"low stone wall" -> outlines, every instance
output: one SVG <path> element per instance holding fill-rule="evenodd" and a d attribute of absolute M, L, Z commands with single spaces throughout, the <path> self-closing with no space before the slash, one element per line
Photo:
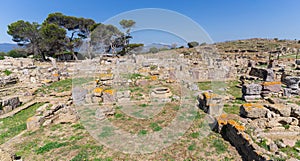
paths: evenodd
<path fill-rule="evenodd" d="M 264 154 L 265 149 L 260 148 L 257 144 L 253 142 L 249 135 L 242 131 L 242 129 L 238 129 L 234 123 L 228 123 L 222 127 L 221 132 L 222 135 L 224 139 L 228 140 L 238 151 L 240 153 L 244 160 L 249 160 L 262 161 L 269 160 L 269 157 L 265 155 Z"/>

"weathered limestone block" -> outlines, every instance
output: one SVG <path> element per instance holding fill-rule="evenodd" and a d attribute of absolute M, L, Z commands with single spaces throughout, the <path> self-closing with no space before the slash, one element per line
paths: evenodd
<path fill-rule="evenodd" d="M 142 80 L 137 80 L 135 83 L 135 85 L 140 86 L 145 86 L 149 85 L 150 82 L 148 80 L 140 79 Z"/>
<path fill-rule="evenodd" d="M 290 76 L 285 76 L 282 80 L 283 83 L 287 85 L 288 88 L 295 89 L 293 90 L 299 89 L 300 77 Z"/>
<path fill-rule="evenodd" d="M 94 89 L 93 92 L 93 96 L 100 97 L 102 96 L 103 92 L 103 88 L 98 87 Z"/>
<path fill-rule="evenodd" d="M 59 110 L 58 113 L 57 117 L 53 120 L 53 123 L 57 124 L 60 123 L 73 123 L 77 121 L 78 119 L 79 121 L 79 116 L 77 114 L 76 110 L 73 108 L 68 106 L 66 107 L 65 107 Z"/>
<path fill-rule="evenodd" d="M 247 104 L 243 104 L 240 108 L 240 112 L 241 116 L 242 116 L 253 119 L 259 118 L 263 118 L 267 116 L 266 115 L 269 110 L 264 107 L 264 106 L 260 104 L 250 103 L 245 103 Z"/>
<path fill-rule="evenodd" d="M 86 96 L 88 93 L 89 92 L 85 89 L 80 87 L 77 87 L 73 88 L 72 92 L 72 96 L 75 104 L 79 104 L 84 103 Z"/>
<path fill-rule="evenodd" d="M 214 116 L 217 116 L 221 114 L 223 109 L 222 102 L 223 98 L 220 96 L 219 95 L 207 92 L 204 92 L 198 96 L 198 100 L 200 109 L 201 109 L 205 112 L 210 114 Z"/>
<path fill-rule="evenodd" d="M 294 140 L 283 138 L 282 140 L 283 144 L 284 144 L 290 147 L 294 147 L 297 141 L 298 140 L 292 139 Z"/>
<path fill-rule="evenodd" d="M 260 99 L 261 99 L 261 95 L 243 95 L 243 99 L 247 102 L 254 102 Z"/>
<path fill-rule="evenodd" d="M 252 67 L 249 74 L 251 76 L 253 76 L 261 78 L 265 81 L 269 82 L 274 81 L 275 75 L 272 69 L 265 69 Z"/>
<path fill-rule="evenodd" d="M 293 117 L 275 117 L 277 118 L 272 118 L 266 123 L 266 127 L 270 128 L 284 126 L 284 125 L 288 125 L 297 126 L 299 124 L 299 120 Z"/>
<path fill-rule="evenodd" d="M 250 122 L 250 126 L 255 128 L 256 129 L 265 129 L 266 127 L 266 126 L 268 119 L 266 118 L 261 118 L 259 119 L 255 119 Z"/>
<path fill-rule="evenodd" d="M 72 96 L 72 92 L 70 91 L 63 91 L 65 92 L 55 93 L 56 98 L 57 97 L 61 97 Z"/>
<path fill-rule="evenodd" d="M 50 104 L 45 104 L 41 106 L 36 110 L 36 115 L 42 115 L 50 106 Z"/>
<path fill-rule="evenodd" d="M 117 96 L 117 101 L 120 102 L 126 102 L 130 101 L 130 98 L 131 94 L 130 90 L 125 90 L 127 91 L 118 91 L 117 94 L 116 98 Z"/>
<path fill-rule="evenodd" d="M 100 80 L 103 81 L 113 80 L 113 76 L 114 78 L 113 74 L 109 73 L 105 74 L 100 74 Z"/>
<path fill-rule="evenodd" d="M 33 131 L 39 129 L 39 127 L 43 124 L 45 120 L 43 116 L 35 116 L 28 118 L 26 122 L 27 126 L 27 130 L 29 130 Z"/>
<path fill-rule="evenodd" d="M 291 108 L 291 116 L 296 118 L 300 119 L 300 106 L 299 106 L 296 104 L 288 104 L 287 106 Z"/>
<path fill-rule="evenodd" d="M 287 106 L 283 104 L 267 104 L 269 105 L 265 105 L 265 107 L 278 114 L 280 114 L 280 116 L 287 117 L 289 117 L 291 114 L 291 107 L 289 106 Z"/>
<path fill-rule="evenodd" d="M 251 160 L 262 161 L 271 159 L 267 156 L 262 154 L 266 154 L 268 152 L 257 145 L 257 144 L 253 142 L 250 136 L 244 132 L 245 128 L 234 121 L 232 120 L 230 120 L 223 128 L 221 132 L 222 136 L 228 140 L 229 140 L 230 143 L 235 146 L 235 147 L 239 152 L 243 156 L 244 160 Z"/>
<path fill-rule="evenodd" d="M 263 84 L 262 82 L 263 90 L 264 91 L 265 91 L 273 93 L 277 93 L 281 91 L 282 90 L 281 83 L 282 82 L 264 82 Z"/>
<path fill-rule="evenodd" d="M 116 94 L 115 90 L 111 89 L 112 90 L 107 90 L 103 91 L 103 96 L 102 94 L 103 102 L 106 103 L 112 103 L 116 102 Z"/>
<path fill-rule="evenodd" d="M 249 85 L 245 85 L 242 87 L 242 91 L 243 95 L 260 95 L 262 88 L 263 87 L 259 84 L 247 84 Z"/>
<path fill-rule="evenodd" d="M 97 109 L 95 113 L 95 117 L 98 119 L 102 120 L 105 119 L 106 116 L 113 115 L 115 114 L 115 109 L 112 107 L 101 107 Z"/>
<path fill-rule="evenodd" d="M 15 76 L 6 76 L 1 78 L 0 79 L 0 86 L 4 86 L 8 85 L 15 84 L 18 82 L 18 78 Z"/>
<path fill-rule="evenodd" d="M 1 102 L 0 100 L 0 106 L 2 107 L 3 113 L 5 113 L 9 112 L 18 107 L 21 103 L 19 99 L 19 97 L 10 97 L 12 98 L 7 98 L 2 100 Z"/>

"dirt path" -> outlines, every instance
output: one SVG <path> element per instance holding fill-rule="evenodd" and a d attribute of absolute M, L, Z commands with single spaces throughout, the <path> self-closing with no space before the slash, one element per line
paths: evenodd
<path fill-rule="evenodd" d="M 13 148 L 13 145 L 19 144 L 23 142 L 24 140 L 22 139 L 22 135 L 28 131 L 26 130 L 23 131 L 17 135 L 10 139 L 4 143 L 0 145 L 1 149 L 4 149 L 6 151 L 11 152 Z"/>

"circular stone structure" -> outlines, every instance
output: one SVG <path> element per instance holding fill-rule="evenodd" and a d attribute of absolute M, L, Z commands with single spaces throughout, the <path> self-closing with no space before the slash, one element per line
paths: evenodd
<path fill-rule="evenodd" d="M 172 94 L 172 93 L 170 89 L 166 87 L 156 87 L 158 88 L 154 88 L 152 91 L 151 95 L 152 97 L 163 98 L 167 98 L 173 95 Z"/>

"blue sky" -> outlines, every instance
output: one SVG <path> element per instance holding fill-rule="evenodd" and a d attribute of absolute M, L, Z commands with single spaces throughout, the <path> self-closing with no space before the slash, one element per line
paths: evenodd
<path fill-rule="evenodd" d="M 129 0 L 125 1 L 117 0 L 89 0 L 85 1 L 57 0 L 7 0 L 1 2 L 0 11 L 0 43 L 7 42 L 12 42 L 10 36 L 6 34 L 7 29 L 7 25 L 21 19 L 32 22 L 41 22 L 46 18 L 49 13 L 57 12 L 61 12 L 68 15 L 91 18 L 98 22 L 102 22 L 120 13 L 136 9 L 147 8 L 161 8 L 175 11 L 189 17 L 198 23 L 210 36 L 216 42 L 230 40 L 251 38 L 256 37 L 267 38 L 294 39 L 300 39 L 300 23 L 299 19 L 300 13 L 300 1 L 296 0 L 208 0 L 150 0 L 146 1 L 136 0 Z"/>

